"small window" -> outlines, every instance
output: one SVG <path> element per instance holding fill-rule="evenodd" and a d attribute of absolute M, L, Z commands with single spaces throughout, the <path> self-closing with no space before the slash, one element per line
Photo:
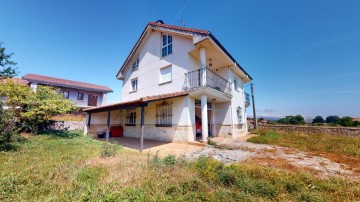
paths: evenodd
<path fill-rule="evenodd" d="M 156 107 L 156 126 L 159 127 L 172 127 L 172 105 L 173 104 L 164 102 L 160 104 L 157 104 Z"/>
<path fill-rule="evenodd" d="M 161 57 L 164 57 L 172 53 L 172 36 L 170 35 L 162 35 L 162 52 Z"/>
<path fill-rule="evenodd" d="M 136 124 L 136 109 L 130 109 L 126 110 L 126 124 L 124 125 L 129 126 L 135 126 Z"/>
<path fill-rule="evenodd" d="M 137 91 L 138 87 L 138 79 L 136 78 L 134 79 L 132 79 L 131 82 L 131 90 L 132 92 Z"/>
<path fill-rule="evenodd" d="M 238 123 L 242 123 L 242 108 L 241 107 L 237 107 L 237 111 L 236 109 L 237 115 Z"/>
<path fill-rule="evenodd" d="M 167 67 L 161 68 L 160 71 L 160 83 L 163 83 L 168 82 L 172 80 L 172 70 L 171 66 L 169 66 Z"/>
<path fill-rule="evenodd" d="M 234 79 L 234 89 L 238 91 L 238 83 L 237 79 Z"/>
<path fill-rule="evenodd" d="M 69 99 L 69 91 L 63 91 L 63 98 L 68 99 Z"/>
<path fill-rule="evenodd" d="M 133 64 L 131 68 L 132 71 L 134 71 L 138 70 L 139 64 L 139 58 L 137 58 Z"/>
<path fill-rule="evenodd" d="M 84 93 L 78 92 L 78 95 L 77 100 L 83 100 L 84 96 Z"/>

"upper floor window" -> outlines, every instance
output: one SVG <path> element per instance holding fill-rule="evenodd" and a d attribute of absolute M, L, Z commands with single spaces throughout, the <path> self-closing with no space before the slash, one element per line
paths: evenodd
<path fill-rule="evenodd" d="M 159 127 L 171 127 L 172 125 L 172 104 L 170 103 L 164 102 L 160 104 L 157 104 L 156 107 L 156 126 Z"/>
<path fill-rule="evenodd" d="M 161 68 L 160 71 L 160 83 L 163 83 L 168 82 L 172 80 L 172 70 L 171 66 L 166 66 L 168 67 Z"/>
<path fill-rule="evenodd" d="M 131 67 L 131 71 L 135 71 L 138 70 L 139 64 L 139 58 L 137 58 Z"/>
<path fill-rule="evenodd" d="M 239 89 L 237 88 L 239 88 L 238 84 L 238 80 L 236 79 L 234 79 L 234 89 L 238 91 Z"/>
<path fill-rule="evenodd" d="M 238 106 L 236 112 L 237 114 L 238 123 L 242 123 L 242 109 L 239 105 L 239 108 Z"/>
<path fill-rule="evenodd" d="M 136 109 L 127 109 L 126 112 L 126 124 L 124 125 L 129 126 L 135 126 L 136 124 Z"/>
<path fill-rule="evenodd" d="M 136 79 L 132 79 L 131 82 L 131 91 L 137 91 L 138 87 L 138 78 L 134 78 Z"/>
<path fill-rule="evenodd" d="M 68 99 L 69 99 L 69 91 L 63 91 L 63 98 Z"/>
<path fill-rule="evenodd" d="M 172 36 L 170 35 L 162 35 L 162 52 L 161 57 L 164 57 L 172 53 Z"/>
<path fill-rule="evenodd" d="M 83 100 L 84 96 L 84 93 L 78 92 L 77 100 Z"/>

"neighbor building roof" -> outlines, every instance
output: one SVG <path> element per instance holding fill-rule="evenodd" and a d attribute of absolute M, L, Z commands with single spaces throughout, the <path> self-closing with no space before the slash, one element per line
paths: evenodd
<path fill-rule="evenodd" d="M 116 76 L 118 77 L 119 74 L 126 65 L 129 60 L 131 56 L 142 40 L 143 38 L 146 34 L 149 27 L 159 27 L 166 28 L 170 30 L 174 30 L 188 32 L 196 34 L 206 35 L 210 37 L 220 48 L 236 65 L 238 67 L 247 75 L 250 80 L 254 79 L 245 71 L 245 70 L 231 55 L 225 48 L 216 38 L 210 31 L 206 30 L 177 26 L 165 24 L 160 20 L 156 21 L 158 22 L 149 22 L 146 26 L 136 43 L 130 52 L 128 56 L 121 67 Z"/>
<path fill-rule="evenodd" d="M 5 82 L 9 80 L 15 83 L 20 84 L 26 85 L 30 82 L 29 81 L 21 79 L 22 78 L 8 78 L 4 79 L 1 79 L 1 82 Z"/>
<path fill-rule="evenodd" d="M 92 91 L 103 92 L 112 92 L 112 89 L 109 88 L 105 86 L 93 84 L 82 82 L 52 77 L 34 74 L 27 74 L 21 78 L 24 80 L 26 80 L 30 82 L 35 82 L 41 84 L 55 86 L 61 87 L 65 87 L 79 89 Z"/>
<path fill-rule="evenodd" d="M 167 99 L 185 96 L 189 94 L 186 92 L 174 92 L 176 93 L 171 93 L 156 95 L 149 96 L 143 97 L 139 99 L 123 102 L 121 102 L 109 105 L 99 107 L 95 107 L 82 110 L 85 112 L 102 112 L 106 111 L 122 109 L 134 107 L 141 107 L 139 106 L 152 102 Z"/>

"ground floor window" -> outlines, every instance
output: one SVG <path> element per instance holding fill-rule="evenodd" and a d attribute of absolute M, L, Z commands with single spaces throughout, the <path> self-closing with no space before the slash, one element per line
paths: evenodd
<path fill-rule="evenodd" d="M 124 125 L 129 126 L 135 126 L 136 122 L 136 109 L 130 109 L 126 110 L 126 124 Z"/>
<path fill-rule="evenodd" d="M 162 102 L 164 103 L 158 104 L 156 106 L 156 126 L 159 127 L 172 127 L 172 103 Z"/>

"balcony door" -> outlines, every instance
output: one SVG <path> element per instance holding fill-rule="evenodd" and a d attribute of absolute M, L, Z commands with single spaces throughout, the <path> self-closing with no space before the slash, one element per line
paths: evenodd
<path fill-rule="evenodd" d="M 88 99 L 88 106 L 97 106 L 97 103 L 98 95 L 89 94 Z"/>

